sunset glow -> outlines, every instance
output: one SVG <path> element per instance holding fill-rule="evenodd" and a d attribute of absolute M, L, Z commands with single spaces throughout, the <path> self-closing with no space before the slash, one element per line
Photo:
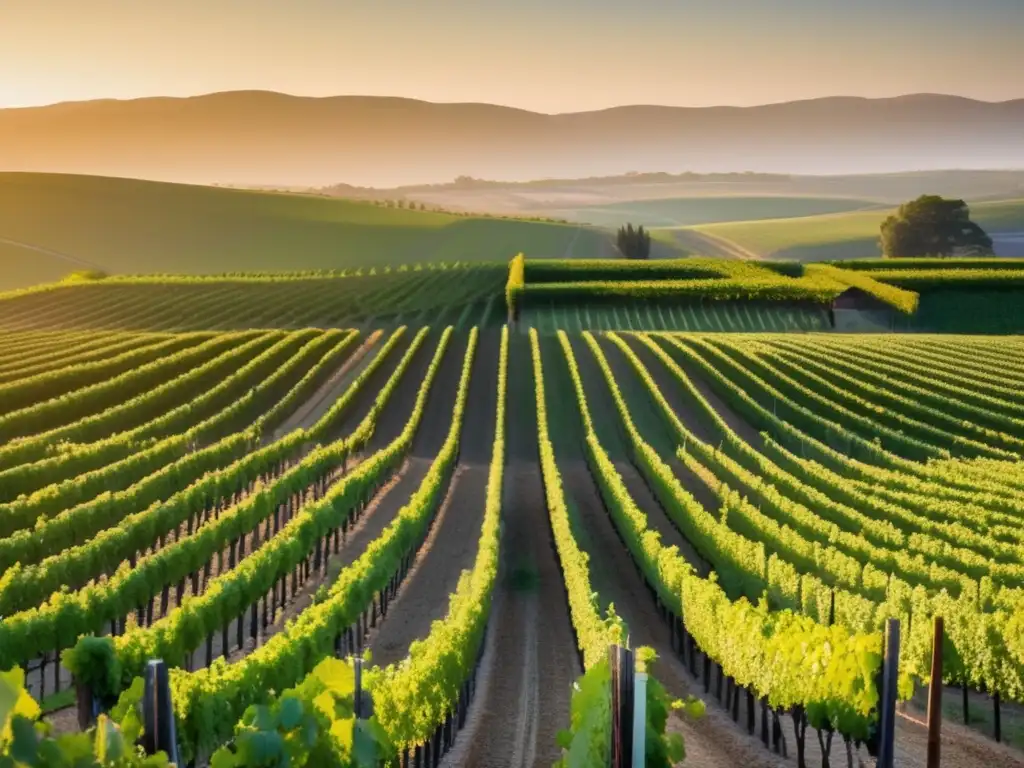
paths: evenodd
<path fill-rule="evenodd" d="M 407 0 L 298 0 L 288 4 L 263 0 L 183 0 L 176 2 L 109 0 L 16 0 L 0 8 L 0 107 L 39 105 L 61 101 L 162 95 L 183 96 L 227 90 L 260 89 L 314 96 L 361 94 L 405 96 L 433 101 L 498 103 L 544 112 L 576 111 L 639 103 L 698 106 L 758 104 L 835 95 L 880 97 L 919 92 L 939 92 L 995 101 L 1021 97 L 1024 49 L 1018 44 L 1024 21 L 1020 0 L 981 0 L 967 5 L 946 0 L 865 0 L 857 3 L 803 0 L 638 1 L 623 3 L 595 0 L 524 1 L 512 4 L 458 0 L 424 3 Z"/>

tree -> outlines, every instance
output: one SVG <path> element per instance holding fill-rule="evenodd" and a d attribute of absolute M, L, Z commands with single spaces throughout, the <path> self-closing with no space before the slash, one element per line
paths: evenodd
<path fill-rule="evenodd" d="M 642 224 L 635 230 L 629 222 L 625 227 L 620 227 L 617 236 L 617 245 L 619 250 L 627 259 L 648 259 L 650 254 L 650 234 L 644 230 Z"/>
<path fill-rule="evenodd" d="M 979 225 L 970 220 L 969 208 L 963 200 L 948 199 L 933 195 L 922 195 L 916 199 L 901 205 L 896 213 L 885 219 L 881 226 L 881 244 L 883 255 L 890 258 L 908 258 L 929 256 L 978 255 L 992 254 L 992 240 Z"/>

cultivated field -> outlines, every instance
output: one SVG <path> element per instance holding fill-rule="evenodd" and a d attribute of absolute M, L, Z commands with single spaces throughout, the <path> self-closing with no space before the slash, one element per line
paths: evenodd
<path fill-rule="evenodd" d="M 511 265 L 380 271 L 376 274 L 107 280 L 26 291 L 0 300 L 0 671 L 17 666 L 56 730 L 76 731 L 74 683 L 110 708 L 155 657 L 169 664 L 173 706 L 182 757 L 201 766 L 239 738 L 246 709 L 313 680 L 321 659 L 370 651 L 362 682 L 373 699 L 373 720 L 397 765 L 405 754 L 450 766 L 551 766 L 569 747 L 578 765 L 601 765 L 608 746 L 607 647 L 628 642 L 651 675 L 648 765 L 664 766 L 671 733 L 685 739 L 687 766 L 874 765 L 884 624 L 893 617 L 902 627 L 896 766 L 925 766 L 924 710 L 934 616 L 945 620 L 943 766 L 1024 766 L 1024 464 L 1024 342 L 1015 336 L 832 333 L 824 302 L 855 285 L 906 311 L 914 291 L 1015 291 L 1016 271 L 959 263 L 955 274 L 923 263 L 894 276 L 867 262 L 852 270 L 745 267 L 702 260 L 646 266 L 609 262 L 515 262 Z M 682 333 L 697 285 L 706 318 L 810 333 Z M 703 718 L 667 707 L 692 694 L 708 701 Z M 669 332 L 634 329 L 640 308 Z M 603 312 L 601 325 L 579 308 L 590 301 Z"/>

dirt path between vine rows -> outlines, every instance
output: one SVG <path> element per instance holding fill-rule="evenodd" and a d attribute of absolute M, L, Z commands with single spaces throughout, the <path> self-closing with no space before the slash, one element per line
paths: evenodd
<path fill-rule="evenodd" d="M 310 605 L 318 587 L 333 583 L 341 569 L 355 561 L 371 541 L 383 531 L 419 486 L 429 467 L 428 463 L 406 461 L 378 491 L 348 532 L 341 550 L 328 558 L 326 568 L 318 575 L 312 573 L 286 600 L 274 614 L 273 620 L 264 628 L 261 623 L 254 640 L 242 625 L 243 642 L 241 647 L 236 645 L 239 628 L 250 616 L 248 612 L 232 620 L 228 635 L 228 656 L 230 661 L 236 661 L 264 643 L 283 628 L 287 621 L 297 616 Z M 374 439 L 382 443 L 378 446 L 371 445 L 370 451 L 375 450 L 397 437 L 411 416 L 415 399 L 413 395 L 420 387 L 426 367 L 426 360 L 432 353 L 427 342 L 417 350 L 394 392 L 378 418 Z M 359 391 L 349 412 L 344 418 L 354 427 L 370 409 L 379 391 L 375 380 L 386 381 L 399 362 L 394 359 L 381 366 Z M 224 653 L 223 633 L 215 633 L 209 656 L 204 645 L 194 650 L 192 657 L 194 665 L 206 665 Z M 358 459 L 346 462 L 347 467 L 339 467 L 329 475 L 329 483 L 334 484 L 359 464 Z M 210 579 L 215 579 L 221 572 L 226 555 L 222 554 L 222 559 L 211 568 Z M 261 544 L 268 540 L 265 535 Z"/>
<path fill-rule="evenodd" d="M 424 639 L 430 632 L 433 622 L 444 618 L 447 612 L 450 596 L 455 592 L 461 573 L 472 566 L 477 551 L 488 472 L 482 467 L 458 467 L 453 475 L 450 488 L 406 579 L 389 609 L 388 620 L 380 625 L 371 635 L 369 643 L 374 664 L 382 667 L 405 659 L 412 641 Z"/>
<path fill-rule="evenodd" d="M 630 363 L 616 346 L 605 337 L 598 341 L 629 410 L 630 416 L 641 435 L 670 466 L 682 484 L 703 504 L 714 500 L 714 495 L 705 493 L 707 488 L 674 456 L 675 434 Z M 658 532 L 664 545 L 678 547 L 680 555 L 690 563 L 701 576 L 709 574 L 710 567 L 653 496 L 641 472 L 628 459 L 631 452 L 627 451 L 614 464 L 632 498 L 647 516 L 649 527 Z M 590 410 L 596 418 L 612 419 L 616 428 L 625 431 L 606 378 L 589 347 L 575 350 Z"/>
<path fill-rule="evenodd" d="M 730 428 L 753 448 L 760 449 L 763 445 L 763 439 L 759 431 L 722 399 L 707 379 L 685 355 L 669 341 L 651 337 L 684 372 L 697 390 Z M 682 388 L 682 384 L 674 380 L 674 374 L 667 369 L 662 361 L 639 340 L 633 337 L 623 336 L 625 340 L 643 362 L 674 409 L 686 399 L 680 390 L 674 400 L 668 393 Z M 691 414 L 690 420 L 683 422 L 702 439 L 717 443 L 716 435 L 707 424 L 708 416 L 691 404 L 681 411 L 680 418 L 687 413 Z"/>
<path fill-rule="evenodd" d="M 478 674 L 477 690 L 465 729 L 460 733 L 455 747 L 441 763 L 445 766 L 473 766 L 477 768 L 531 768 L 549 766 L 561 756 L 556 733 L 568 727 L 572 684 L 582 672 L 571 625 L 561 572 L 550 531 L 542 483 L 536 463 L 513 463 L 506 467 L 500 571 L 488 627 L 487 644 Z"/>
<path fill-rule="evenodd" d="M 354 527 L 350 529 L 339 552 L 331 555 L 319 577 L 312 573 L 309 579 L 278 613 L 273 623 L 260 630 L 256 642 L 247 636 L 242 650 L 235 647 L 228 659 L 233 663 L 264 644 L 311 605 L 314 595 L 321 586 L 334 584 L 343 569 L 351 565 L 365 552 L 368 545 L 380 535 L 419 487 L 429 468 L 429 463 L 416 459 L 410 459 L 399 470 L 378 492 L 364 510 Z M 220 639 L 214 638 L 214 658 L 220 653 Z M 248 617 L 248 611 L 242 620 Z"/>
<path fill-rule="evenodd" d="M 370 644 L 375 664 L 382 667 L 405 658 L 413 641 L 427 637 L 434 621 L 444 618 L 462 573 L 472 569 L 476 557 L 486 501 L 490 453 L 494 433 L 498 347 L 477 345 L 472 363 L 466 404 L 460 434 L 460 458 L 447 493 L 412 568 L 389 611 L 389 618 L 372 635 Z M 467 333 L 454 336 L 439 375 L 439 388 L 427 405 L 427 419 L 413 449 L 414 454 L 434 459 L 440 452 L 449 430 L 468 339 Z"/>
<path fill-rule="evenodd" d="M 569 726 L 572 685 L 582 670 L 570 620 L 563 578 L 552 538 L 537 455 L 537 425 L 529 342 L 525 336 L 511 335 L 509 349 L 506 430 L 507 461 L 504 475 L 499 573 L 492 604 L 484 652 L 478 672 L 476 694 L 470 707 L 466 725 L 441 765 L 451 768 L 547 768 L 562 756 L 557 743 L 557 732 Z"/>
<path fill-rule="evenodd" d="M 376 356 L 383 346 L 381 331 L 375 331 L 362 342 L 343 362 L 327 381 L 284 422 L 274 431 L 273 439 L 277 440 L 298 428 L 308 429 L 314 425 L 330 407 L 348 388 L 355 379 Z"/>
<path fill-rule="evenodd" d="M 320 575 L 307 580 L 278 613 L 274 622 L 261 631 L 255 645 L 250 638 L 243 647 L 234 651 L 233 659 L 240 658 L 281 630 L 289 620 L 297 616 L 311 604 L 314 595 L 321 586 L 333 583 L 342 569 L 352 564 L 366 548 L 394 519 L 418 488 L 429 470 L 430 462 L 412 458 L 377 492 L 349 534 L 341 551 L 329 558 L 327 565 Z M 378 423 L 367 450 L 368 454 L 381 449 L 398 437 L 411 418 L 416 397 L 435 349 L 429 336 L 415 353 L 378 419 Z M 361 418 L 359 411 L 368 411 L 378 394 L 379 388 L 368 386 L 365 391 L 361 390 L 355 414 L 349 420 L 354 426 Z M 444 388 L 449 384 L 439 375 L 432 383 L 428 402 L 432 402 L 439 388 Z M 221 640 L 214 638 L 214 657 L 220 654 Z M 421 438 L 425 425 L 422 420 L 413 441 Z M 453 350 L 446 349 L 442 371 Z M 335 481 L 342 473 L 331 474 Z M 388 380 L 378 371 L 383 381 Z M 350 462 L 348 472 L 354 469 Z M 370 379 L 377 379 L 377 372 Z"/>

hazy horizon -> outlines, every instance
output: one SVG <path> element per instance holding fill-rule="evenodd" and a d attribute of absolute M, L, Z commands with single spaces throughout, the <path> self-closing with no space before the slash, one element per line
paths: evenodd
<path fill-rule="evenodd" d="M 862 96 L 841 93 L 796 99 L 739 105 L 730 104 L 685 105 L 661 103 L 618 103 L 599 108 L 550 112 L 529 109 L 518 105 L 489 101 L 438 101 L 397 94 L 345 93 L 314 95 L 264 89 L 251 88 L 223 91 L 211 91 L 180 95 L 155 94 L 143 96 L 86 98 L 19 106 L 0 106 L 0 110 L 36 109 L 97 102 L 127 103 L 158 99 L 181 100 L 199 99 L 234 94 L 263 94 L 301 99 L 389 99 L 445 106 L 494 106 L 548 116 L 601 112 L 638 107 L 662 107 L 672 109 L 752 109 L 805 102 L 846 99 L 872 101 L 897 100 L 918 97 L 946 97 L 988 104 L 1004 104 L 1024 100 L 1024 95 L 1006 99 L 980 99 L 960 94 L 939 92 L 911 92 L 880 97 Z"/>
<path fill-rule="evenodd" d="M 667 7 L 657 0 L 636 0 L 628 5 L 604 0 L 563 0 L 557 5 L 525 0 L 512 8 L 453 0 L 426 5 L 404 0 L 378 0 L 372 4 L 302 0 L 284 6 L 265 0 L 224 0 L 215 7 L 200 1 L 51 0 L 44 4 L 20 4 L 0 10 L 0 67 L 19 76 L 0 83 L 0 107 L 27 107 L 88 100 L 194 96 L 237 90 L 262 90 L 312 97 L 351 95 L 386 96 L 449 104 L 493 104 L 549 114 L 598 110 L 631 105 L 744 107 L 837 96 L 881 98 L 928 92 L 998 103 L 1023 97 L 1024 49 L 1016 43 L 1024 26 L 1019 0 L 979 0 L 968 7 L 951 0 L 864 0 L 855 6 L 836 0 L 781 0 L 768 8 L 756 0 L 720 0 Z"/>

